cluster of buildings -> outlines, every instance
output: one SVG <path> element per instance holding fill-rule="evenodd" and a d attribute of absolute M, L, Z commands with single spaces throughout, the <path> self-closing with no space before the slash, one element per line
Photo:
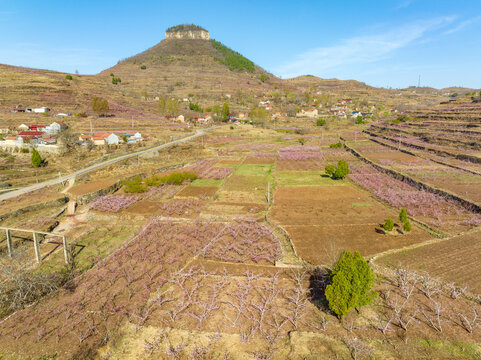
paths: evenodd
<path fill-rule="evenodd" d="M 83 134 L 79 136 L 80 145 L 86 145 L 90 142 L 97 146 L 112 145 L 117 145 L 125 143 L 130 144 L 134 144 L 139 143 L 145 140 L 149 137 L 149 134 L 142 134 L 138 132 L 106 132 L 100 131 L 92 134 Z"/>
<path fill-rule="evenodd" d="M 69 128 L 65 123 L 59 122 L 54 122 L 49 125 L 29 124 L 22 124 L 16 128 L 18 134 L 7 136 L 5 138 L 1 144 L 4 147 L 21 147 L 25 145 L 55 145 L 57 141 L 53 136 Z M 1 131 L 5 133 L 10 132 L 7 128 L 7 131 Z"/>

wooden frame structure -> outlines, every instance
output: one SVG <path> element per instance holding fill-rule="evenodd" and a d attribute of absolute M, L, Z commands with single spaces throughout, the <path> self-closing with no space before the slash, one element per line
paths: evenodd
<path fill-rule="evenodd" d="M 66 236 L 59 234 L 55 233 L 32 230 L 26 229 L 22 229 L 6 227 L 0 227 L 0 229 L 5 231 L 7 244 L 8 254 L 11 257 L 13 257 L 13 247 L 11 231 L 19 232 L 32 233 L 33 235 L 33 241 L 34 245 L 35 257 L 38 264 L 42 261 L 40 250 L 40 246 L 39 235 L 47 235 L 62 238 L 62 240 L 64 255 L 65 263 L 69 264 L 69 258 L 68 245 L 67 241 Z"/>

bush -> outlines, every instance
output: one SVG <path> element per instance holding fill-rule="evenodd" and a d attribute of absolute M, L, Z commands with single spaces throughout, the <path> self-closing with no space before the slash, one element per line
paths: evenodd
<path fill-rule="evenodd" d="M 260 77 L 261 82 L 264 82 L 268 80 L 268 78 L 265 74 L 261 74 Z"/>
<path fill-rule="evenodd" d="M 355 122 L 355 124 L 363 124 L 367 122 L 365 121 L 364 121 L 362 116 L 357 116 Z"/>
<path fill-rule="evenodd" d="M 340 140 L 338 143 L 330 144 L 329 147 L 332 148 L 342 148 L 342 144 Z"/>
<path fill-rule="evenodd" d="M 399 222 L 403 224 L 407 221 L 408 221 L 407 212 L 405 208 L 401 208 L 398 218 Z"/>
<path fill-rule="evenodd" d="M 97 113 L 100 113 L 109 111 L 109 105 L 107 100 L 99 97 L 94 97 L 92 100 L 92 110 Z"/>
<path fill-rule="evenodd" d="M 394 227 L 394 223 L 392 219 L 389 216 L 385 221 L 384 225 L 383 226 L 384 230 L 388 232 L 392 231 Z"/>
<path fill-rule="evenodd" d="M 194 103 L 189 103 L 189 109 L 196 112 L 203 112 L 203 110 L 198 104 Z"/>
<path fill-rule="evenodd" d="M 149 186 L 156 186 L 154 187 L 160 186 L 166 184 L 181 185 L 185 180 L 192 181 L 197 179 L 197 175 L 193 173 L 187 172 L 178 172 L 174 173 L 161 177 L 155 176 L 155 175 L 145 180 L 145 184 Z"/>
<path fill-rule="evenodd" d="M 20 150 L 21 153 L 29 153 L 29 151 L 30 153 L 29 148 L 23 148 L 23 146 Z"/>
<path fill-rule="evenodd" d="M 362 306 L 369 304 L 376 297 L 377 293 L 371 289 L 375 281 L 374 275 L 368 263 L 362 257 L 358 251 L 352 253 L 348 251 L 343 251 L 340 256 L 330 276 L 330 284 L 326 286 L 325 294 L 330 310 L 336 314 L 341 320 L 352 309 L 357 309 Z"/>
<path fill-rule="evenodd" d="M 406 232 L 410 232 L 411 230 L 411 225 L 409 221 L 410 220 L 406 220 L 403 224 L 403 231 Z"/>
<path fill-rule="evenodd" d="M 336 180 L 345 178 L 349 173 L 349 167 L 347 162 L 343 160 L 339 160 L 335 171 L 333 175 L 332 174 L 333 179 L 337 179 Z"/>
<path fill-rule="evenodd" d="M 44 162 L 37 150 L 34 148 L 32 149 L 31 162 L 33 167 L 37 168 L 42 166 Z"/>
<path fill-rule="evenodd" d="M 318 119 L 316 123 L 317 126 L 324 126 L 326 124 L 326 120 L 324 119 Z"/>
<path fill-rule="evenodd" d="M 230 130 L 233 130 L 235 128 L 232 126 L 230 126 Z"/>
<path fill-rule="evenodd" d="M 68 74 L 68 75 L 65 76 L 66 80 L 73 80 L 73 77 L 72 76 Z"/>
<path fill-rule="evenodd" d="M 299 138 L 298 141 L 301 145 L 305 145 L 305 144 L 307 140 L 304 138 Z"/>
<path fill-rule="evenodd" d="M 139 177 L 134 177 L 133 179 L 129 180 L 122 181 L 122 185 L 124 186 L 124 191 L 127 193 L 141 193 L 147 191 L 147 187 L 142 184 L 142 179 Z"/>
<path fill-rule="evenodd" d="M 325 168 L 325 173 L 330 176 L 332 176 L 334 173 L 336 169 L 334 165 L 327 165 Z"/>
<path fill-rule="evenodd" d="M 117 85 L 115 84 L 121 83 L 121 78 L 119 77 L 112 77 L 112 84 Z"/>
<path fill-rule="evenodd" d="M 147 69 L 146 65 L 143 65 L 139 68 L 143 70 Z"/>

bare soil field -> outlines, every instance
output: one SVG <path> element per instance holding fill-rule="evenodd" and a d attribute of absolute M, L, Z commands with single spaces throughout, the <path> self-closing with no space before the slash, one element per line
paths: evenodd
<path fill-rule="evenodd" d="M 196 198 L 212 197 L 218 191 L 218 187 L 212 186 L 186 186 L 179 192 L 178 192 L 176 196 L 181 197 L 198 197 Z"/>
<path fill-rule="evenodd" d="M 74 196 L 78 196 L 83 195 L 97 191 L 108 187 L 116 183 L 117 181 L 118 180 L 111 178 L 113 179 L 98 180 L 92 181 L 74 186 L 67 191 Z"/>
<path fill-rule="evenodd" d="M 385 219 L 389 216 L 396 220 L 396 215 L 392 210 L 385 208 L 365 193 L 349 185 L 337 186 L 282 187 L 278 188 L 274 196 L 274 205 L 270 213 L 270 218 L 280 225 L 288 232 L 297 253 L 302 259 L 317 265 L 333 263 L 342 249 L 359 250 L 363 256 L 370 256 L 394 248 L 399 248 L 430 239 L 432 237 L 415 226 L 409 234 L 387 235 L 382 232 L 381 227 Z"/>
<path fill-rule="evenodd" d="M 408 250 L 400 251 L 390 255 L 383 256 L 375 261 L 380 264 L 392 267 L 396 267 L 400 264 L 407 266 L 414 270 L 427 273 L 433 277 L 441 278 L 445 281 L 454 282 L 460 286 L 467 285 L 472 292 L 481 293 L 481 264 L 479 261 L 479 255 L 481 252 L 481 232 L 478 230 L 423 246 Z"/>

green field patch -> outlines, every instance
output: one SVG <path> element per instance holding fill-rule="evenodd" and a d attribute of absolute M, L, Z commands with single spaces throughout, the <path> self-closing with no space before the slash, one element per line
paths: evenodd
<path fill-rule="evenodd" d="M 236 175 L 251 176 L 263 176 L 270 175 L 273 167 L 273 164 L 243 164 L 237 168 L 234 174 Z"/>
<path fill-rule="evenodd" d="M 323 177 L 319 171 L 298 171 L 285 170 L 281 171 L 275 171 L 276 186 L 308 186 L 331 185 L 345 185 L 345 181 L 341 180 L 334 180 L 328 177 Z"/>
<path fill-rule="evenodd" d="M 371 207 L 372 205 L 371 203 L 365 202 L 359 202 L 355 203 L 352 203 L 351 206 L 354 207 Z"/>
<path fill-rule="evenodd" d="M 213 166 L 213 167 L 222 168 L 230 168 L 237 169 L 242 164 L 236 164 L 222 163 L 218 163 Z"/>
<path fill-rule="evenodd" d="M 193 181 L 189 186 L 216 186 L 218 187 L 222 185 L 224 181 L 225 180 L 206 179 L 197 179 Z"/>

